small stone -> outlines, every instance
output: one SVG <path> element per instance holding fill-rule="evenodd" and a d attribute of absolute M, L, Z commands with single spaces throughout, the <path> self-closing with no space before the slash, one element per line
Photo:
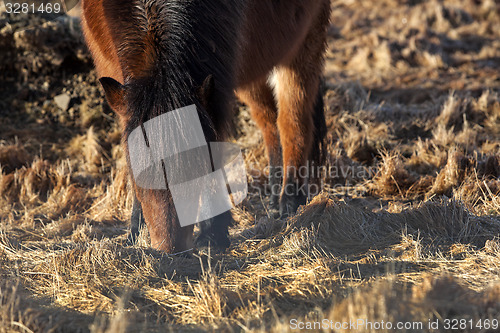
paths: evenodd
<path fill-rule="evenodd" d="M 54 101 L 57 105 L 62 111 L 66 111 L 67 110 L 71 99 L 69 95 L 65 93 L 58 95 L 55 98 L 54 96 Z"/>

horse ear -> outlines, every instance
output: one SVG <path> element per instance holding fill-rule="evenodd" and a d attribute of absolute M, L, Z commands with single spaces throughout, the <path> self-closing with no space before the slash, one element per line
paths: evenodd
<path fill-rule="evenodd" d="M 103 77 L 99 79 L 99 80 L 105 92 L 105 96 L 107 101 L 109 105 L 118 115 L 122 116 L 126 116 L 127 109 L 124 100 L 125 90 L 124 86 L 117 81 L 112 78 L 108 77 Z"/>
<path fill-rule="evenodd" d="M 212 75 L 210 74 L 204 80 L 199 92 L 202 103 L 206 106 L 210 104 L 215 88 L 215 85 L 214 80 Z"/>

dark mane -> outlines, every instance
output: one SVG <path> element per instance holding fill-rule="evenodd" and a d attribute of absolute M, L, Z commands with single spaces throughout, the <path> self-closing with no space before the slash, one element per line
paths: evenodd
<path fill-rule="evenodd" d="M 110 19 L 113 42 L 117 47 L 121 67 L 124 72 L 127 102 L 133 113 L 127 132 L 140 125 L 140 123 L 166 112 L 192 104 L 198 104 L 199 89 L 207 76 L 212 75 L 215 84 L 212 99 L 215 103 L 212 110 L 207 110 L 217 131 L 223 131 L 227 118 L 229 101 L 232 97 L 235 81 L 234 73 L 240 44 L 239 36 L 243 19 L 245 0 L 130 0 L 126 1 L 106 0 L 103 7 Z"/>

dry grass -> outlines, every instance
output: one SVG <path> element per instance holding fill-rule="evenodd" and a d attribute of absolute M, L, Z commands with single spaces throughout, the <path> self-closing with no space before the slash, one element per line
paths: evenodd
<path fill-rule="evenodd" d="M 117 126 L 109 109 L 104 104 L 89 57 L 78 38 L 78 27 L 67 21 L 43 22 L 35 30 L 43 43 L 34 43 L 33 32 L 9 33 L 9 27 L 0 28 L 0 45 L 13 50 L 0 56 L 5 90 L 0 93 L 0 332 L 29 332 L 246 331 L 291 331 L 291 319 L 311 323 L 325 319 L 340 322 L 355 320 L 423 323 L 425 328 L 406 331 L 442 332 L 425 326 L 431 320 L 443 324 L 445 319 L 498 319 L 500 302 L 500 85 L 497 74 L 500 67 L 500 7 L 495 1 L 451 0 L 413 1 L 382 0 L 378 1 L 334 1 L 325 76 L 328 135 L 327 167 L 334 171 L 323 178 L 323 191 L 288 220 L 276 220 L 267 215 L 268 198 L 260 194 L 267 185 L 262 171 L 267 163 L 261 137 L 244 106 L 239 108 L 237 141 L 244 150 L 251 188 L 247 201 L 232 212 L 236 222 L 230 230 L 233 246 L 222 256 L 196 252 L 192 257 L 170 256 L 150 250 L 147 230 L 141 232 L 137 246 L 128 246 L 125 241 L 132 200 Z M 68 111 L 61 111 L 51 99 L 62 92 L 72 96 Z M 364 327 L 353 332 L 385 332 Z"/>

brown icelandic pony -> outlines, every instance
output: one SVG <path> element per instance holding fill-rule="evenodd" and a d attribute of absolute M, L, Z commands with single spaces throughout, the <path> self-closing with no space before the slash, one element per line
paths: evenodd
<path fill-rule="evenodd" d="M 225 140 L 235 94 L 250 107 L 253 118 L 262 131 L 270 163 L 271 208 L 285 216 L 295 213 L 298 206 L 305 203 L 308 193 L 304 186 L 308 181 L 296 171 L 318 157 L 326 130 L 321 96 L 319 90 L 330 10 L 330 0 L 84 0 L 82 21 L 85 37 L 92 54 L 108 103 L 118 115 L 123 132 L 123 144 L 127 153 L 127 138 L 132 131 L 143 123 L 164 113 L 192 104 L 196 104 L 207 142 Z M 135 240 L 142 217 L 148 227 L 153 247 L 169 253 L 183 251 L 193 246 L 193 226 L 182 228 L 179 223 L 170 192 L 166 190 L 148 190 L 136 186 L 132 178 L 135 200 L 132 219 L 131 239 Z M 210 244 L 220 251 L 229 247 L 228 228 L 232 221 L 231 213 L 227 212 L 201 224 L 201 231 L 197 241 L 198 247 Z"/>

